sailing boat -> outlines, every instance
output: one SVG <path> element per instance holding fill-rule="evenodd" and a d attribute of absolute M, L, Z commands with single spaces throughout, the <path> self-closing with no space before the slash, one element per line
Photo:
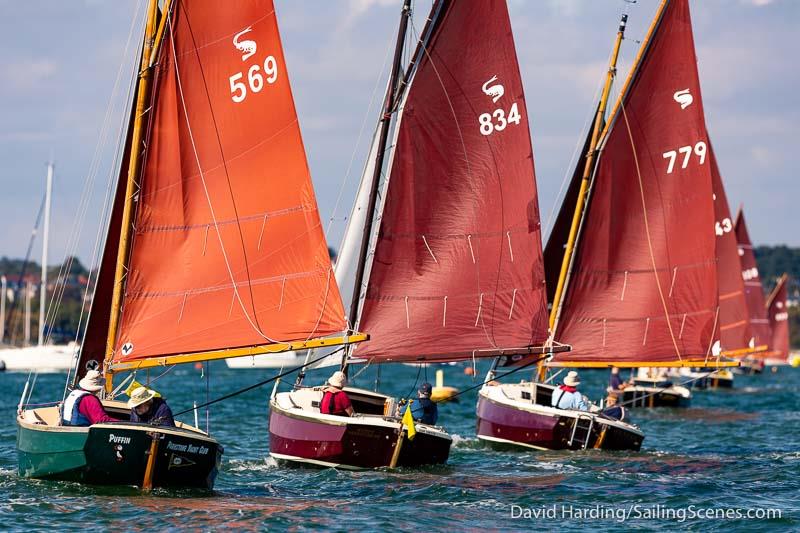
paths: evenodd
<path fill-rule="evenodd" d="M 747 229 L 742 206 L 739 207 L 734 228 L 736 235 L 741 266 L 741 274 L 744 282 L 746 299 L 750 325 L 753 335 L 753 344 L 758 347 L 766 346 L 766 352 L 771 351 L 772 334 L 768 318 L 763 288 L 751 242 Z M 743 358 L 741 371 L 748 373 L 762 373 L 764 365 L 763 350 Z"/>
<path fill-rule="evenodd" d="M 34 371 L 38 373 L 61 372 L 74 367 L 77 349 L 74 343 L 63 345 L 46 344 L 47 280 L 47 272 L 51 202 L 54 173 L 54 163 L 48 163 L 47 169 L 42 242 L 41 271 L 41 283 L 39 293 L 39 327 L 37 345 L 19 348 L 11 347 L 0 350 L 0 366 L 7 371 L 29 372 Z M 3 302 L 0 321 L 3 325 L 2 331 L 5 332 L 5 302 L 6 296 L 5 281 L 0 296 Z M 31 292 L 30 288 L 26 288 L 26 332 L 29 331 L 29 307 Z M 4 335 L 0 335 L 0 342 Z"/>
<path fill-rule="evenodd" d="M 708 137 L 705 125 L 687 0 L 662 1 L 608 122 L 603 126 L 605 105 L 627 16 L 623 16 L 582 172 L 576 171 L 545 251 L 546 265 L 561 264 L 559 271 L 548 270 L 548 285 L 555 288 L 551 318 L 552 334 L 573 347 L 571 352 L 555 355 L 547 366 L 653 368 L 731 365 L 709 360 L 718 325 L 718 303 L 712 181 L 707 158 Z M 616 421 L 610 422 L 599 413 L 562 410 L 549 407 L 553 386 L 539 383 L 486 387 L 480 393 L 478 408 L 478 436 L 483 439 L 547 449 L 576 448 L 639 449 L 644 436 L 636 427 Z M 660 388 L 627 388 L 622 403 L 654 406 Z M 690 392 L 681 386 L 675 402 L 684 405 Z M 503 396 L 528 404 L 524 409 Z"/>
<path fill-rule="evenodd" d="M 404 1 L 392 71 L 378 127 L 337 266 L 337 277 L 355 271 L 349 321 L 370 333 L 370 340 L 357 346 L 343 359 L 343 368 L 357 360 L 371 363 L 442 362 L 510 354 L 544 353 L 547 330 L 539 215 L 527 112 L 507 7 L 504 1 L 464 2 L 441 0 L 435 2 L 404 77 L 399 77 L 411 3 Z M 350 418 L 319 413 L 322 392 L 314 388 L 275 393 L 270 404 L 270 456 L 291 462 L 351 468 L 391 467 L 443 463 L 448 459 L 452 439 L 443 428 L 417 422 L 413 441 L 395 409 L 396 398 L 357 389 L 346 389 L 357 415 Z"/>
<path fill-rule="evenodd" d="M 735 231 L 730 209 L 715 154 L 709 140 L 708 154 L 711 173 L 714 204 L 717 259 L 717 273 L 719 296 L 719 325 L 717 350 L 728 356 L 740 357 L 753 352 L 753 342 L 746 302 Z M 674 375 L 691 381 L 693 389 L 732 388 L 734 380 L 733 372 L 726 369 L 693 369 L 681 367 Z"/>
<path fill-rule="evenodd" d="M 772 333 L 771 350 L 764 355 L 766 364 L 773 365 L 784 365 L 789 364 L 790 343 L 788 313 L 788 274 L 784 273 L 780 278 L 767 299 L 767 312 Z"/>
<path fill-rule="evenodd" d="M 322 232 L 285 63 L 272 0 L 239 1 L 235 10 L 209 0 L 167 2 L 160 14 L 156 0 L 149 3 L 137 93 L 126 141 L 126 159 L 121 168 L 97 287 L 74 382 L 89 369 L 102 369 L 106 379 L 104 407 L 121 421 L 82 427 L 60 425 L 59 406 L 29 409 L 20 402 L 17 443 L 21 476 L 72 480 L 97 484 L 212 488 L 224 449 L 206 432 L 181 422 L 173 429 L 129 422 L 125 404 L 114 399 L 127 380 L 113 387 L 116 374 L 155 367 L 340 344 L 365 339 L 365 335 L 331 336 L 345 329 L 344 312 Z"/>

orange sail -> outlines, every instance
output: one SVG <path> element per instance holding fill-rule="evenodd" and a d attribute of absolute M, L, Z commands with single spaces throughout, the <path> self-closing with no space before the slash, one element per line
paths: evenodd
<path fill-rule="evenodd" d="M 133 227 L 121 318 L 112 363 L 164 356 L 311 339 L 344 330 L 344 311 L 323 234 L 288 76 L 272 0 L 239 1 L 234 9 L 213 0 L 188 2 L 177 2 L 168 21 L 155 75 L 143 168 Z"/>

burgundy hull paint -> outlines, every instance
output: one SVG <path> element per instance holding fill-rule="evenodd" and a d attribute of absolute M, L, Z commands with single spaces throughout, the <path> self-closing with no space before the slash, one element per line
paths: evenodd
<path fill-rule="evenodd" d="M 554 450 L 567 449 L 577 449 L 582 446 L 576 442 L 572 446 L 568 444 L 575 419 L 570 417 L 532 413 L 496 403 L 479 396 L 477 410 L 477 435 L 491 437 L 519 444 Z M 608 426 L 599 421 L 594 424 L 587 448 L 594 447 L 602 429 L 607 429 L 599 448 L 608 450 L 639 450 L 643 439 L 641 435 L 612 426 Z"/>
<path fill-rule="evenodd" d="M 333 425 L 289 416 L 273 408 L 270 412 L 270 452 L 310 460 L 359 468 L 375 468 L 389 466 L 398 438 L 398 429 L 367 424 L 349 423 L 345 425 Z M 447 462 L 451 440 L 418 432 L 415 438 L 409 441 L 405 435 L 397 466 L 418 466 L 426 464 L 442 464 Z"/>

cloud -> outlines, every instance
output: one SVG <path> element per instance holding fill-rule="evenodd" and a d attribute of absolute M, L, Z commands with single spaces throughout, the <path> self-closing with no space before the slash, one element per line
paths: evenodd
<path fill-rule="evenodd" d="M 5 132 L 0 135 L 0 143 L 21 142 L 39 142 L 52 140 L 52 136 L 49 132 L 35 131 L 16 131 L 12 132 Z"/>
<path fill-rule="evenodd" d="M 772 4 L 774 0 L 740 0 L 742 4 L 749 5 L 751 5 L 755 7 L 763 7 Z"/>
<path fill-rule="evenodd" d="M 0 77 L 4 85 L 9 86 L 15 89 L 25 90 L 37 88 L 44 82 L 55 75 L 58 69 L 56 62 L 49 59 L 42 58 L 32 60 L 15 62 L 2 67 Z"/>

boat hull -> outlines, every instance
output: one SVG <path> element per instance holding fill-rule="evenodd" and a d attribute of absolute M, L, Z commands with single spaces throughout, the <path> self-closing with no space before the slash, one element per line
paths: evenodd
<path fill-rule="evenodd" d="M 17 446 L 18 456 L 18 468 L 20 476 L 41 479 L 70 481 L 96 485 L 142 486 L 152 443 L 156 439 L 156 457 L 153 464 L 152 487 L 192 488 L 212 489 L 218 471 L 223 450 L 215 440 L 185 429 L 163 429 L 141 424 L 119 423 L 98 424 L 88 427 L 52 426 L 32 424 L 18 420 Z"/>
<path fill-rule="evenodd" d="M 270 438 L 270 455 L 279 460 L 328 467 L 351 469 L 368 469 L 392 466 L 394 453 L 400 451 L 395 466 L 402 467 L 415 467 L 433 464 L 443 464 L 447 462 L 452 440 L 445 432 L 417 425 L 417 433 L 411 440 L 401 422 L 375 416 L 357 416 L 352 418 L 299 412 L 295 409 L 284 409 L 272 401 L 270 408 L 269 428 Z"/>
<path fill-rule="evenodd" d="M 625 389 L 622 393 L 622 402 L 626 407 L 639 408 L 669 407 L 678 408 L 682 408 L 689 407 L 691 400 L 691 396 L 684 393 L 683 389 L 680 391 L 655 387 L 641 386 L 632 386 Z"/>
<path fill-rule="evenodd" d="M 535 404 L 522 408 L 511 402 L 496 401 L 483 394 L 479 394 L 477 408 L 477 425 L 476 430 L 478 438 L 495 447 L 515 446 L 546 450 L 556 450 L 594 448 L 606 450 L 628 450 L 639 451 L 645 435 L 628 424 L 615 423 L 605 417 L 593 413 L 577 412 L 548 408 L 541 408 Z M 578 441 L 570 442 L 574 428 L 579 416 L 592 419 L 592 426 L 585 444 Z"/>

